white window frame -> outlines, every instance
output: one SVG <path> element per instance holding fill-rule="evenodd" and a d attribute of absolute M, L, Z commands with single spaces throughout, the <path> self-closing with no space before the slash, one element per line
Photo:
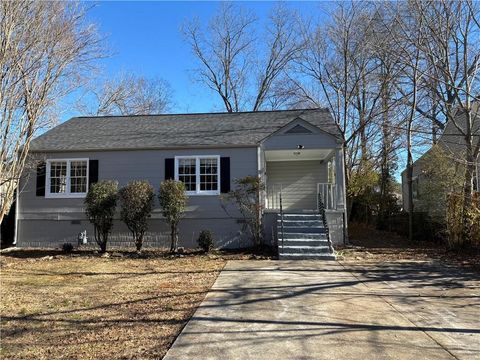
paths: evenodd
<path fill-rule="evenodd" d="M 87 194 L 89 187 L 88 180 L 89 182 L 89 158 L 62 158 L 58 159 L 46 159 L 46 170 L 45 193 L 45 198 L 84 198 Z M 87 169 L 86 180 L 87 180 L 86 187 L 86 192 L 80 193 L 71 193 L 71 163 L 76 161 L 86 161 L 87 165 Z M 62 193 L 51 193 L 51 162 L 67 162 L 66 192 Z"/>
<path fill-rule="evenodd" d="M 175 156 L 174 167 L 174 177 L 176 181 L 179 181 L 179 175 L 178 171 L 179 165 L 179 159 L 195 159 L 195 169 L 196 181 L 195 185 L 196 191 L 186 191 L 186 195 L 219 195 L 221 191 L 220 190 L 220 178 L 221 174 L 220 163 L 220 155 L 192 155 L 186 156 Z M 200 190 L 200 159 L 217 159 L 217 170 L 218 174 L 217 179 L 217 191 L 207 190 Z"/>

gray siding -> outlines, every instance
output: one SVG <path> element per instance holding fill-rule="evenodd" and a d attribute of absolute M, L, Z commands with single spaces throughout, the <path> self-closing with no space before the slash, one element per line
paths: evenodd
<path fill-rule="evenodd" d="M 266 168 L 267 172 L 267 181 L 268 197 L 277 195 L 280 189 L 279 184 L 282 184 L 283 205 L 286 210 L 295 210 L 316 209 L 316 201 L 317 183 L 323 183 L 327 182 L 327 161 L 312 160 L 314 161 L 279 161 L 267 162 Z"/>
<path fill-rule="evenodd" d="M 217 155 L 230 157 L 232 188 L 234 179 L 250 175 L 257 175 L 257 148 L 212 149 L 150 150 L 87 152 L 45 153 L 45 159 L 62 158 L 86 158 L 99 160 L 99 180 L 108 179 L 118 180 L 120 187 L 134 179 L 147 179 L 157 190 L 164 177 L 164 159 L 184 155 Z M 67 238 L 75 238 L 79 232 L 86 229 L 91 235 L 91 228 L 85 217 L 83 199 L 49 199 L 42 197 L 37 197 L 35 192 L 36 180 L 35 173 L 31 172 L 22 182 L 20 187 L 22 190 L 19 197 L 19 222 L 17 244 L 21 246 L 41 242 L 61 244 Z M 218 240 L 217 245 L 222 246 L 240 247 L 240 235 L 242 226 L 239 222 L 240 216 L 234 206 L 227 206 L 228 213 L 223 209 L 220 196 L 190 196 L 185 218 L 182 222 L 180 246 L 193 246 L 200 229 L 211 229 Z M 152 231 L 166 232 L 161 218 L 161 214 L 157 204 L 151 221 Z M 126 230 L 118 220 L 113 233 L 126 233 Z M 72 219 L 76 222 L 81 221 L 80 225 L 72 223 Z"/>

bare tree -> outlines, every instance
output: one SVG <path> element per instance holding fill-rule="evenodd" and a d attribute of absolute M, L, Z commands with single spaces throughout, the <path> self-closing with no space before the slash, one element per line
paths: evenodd
<path fill-rule="evenodd" d="M 189 22 L 183 28 L 184 36 L 190 45 L 194 54 L 201 64 L 197 70 L 198 80 L 219 95 L 227 112 L 234 112 L 246 109 L 257 111 L 261 109 L 268 103 L 272 105 L 277 103 L 273 89 L 277 81 L 281 81 L 281 77 L 292 62 L 298 55 L 303 46 L 295 25 L 296 15 L 288 10 L 282 5 L 276 6 L 269 17 L 269 23 L 264 34 L 256 38 L 254 28 L 258 22 L 257 18 L 251 13 L 232 3 L 222 3 L 217 14 L 212 18 L 207 28 L 203 29 L 197 18 Z"/>
<path fill-rule="evenodd" d="M 0 101 L 1 144 L 0 161 L 0 222 L 10 208 L 19 179 L 27 163 L 30 142 L 40 129 L 52 125 L 52 110 L 62 97 L 80 85 L 87 70 L 91 70 L 92 61 L 101 55 L 101 43 L 94 26 L 86 22 L 85 9 L 81 6 L 72 2 L 1 1 L 0 6 Z"/>
<path fill-rule="evenodd" d="M 453 125 L 457 135 L 453 141 L 464 150 L 456 155 L 457 159 L 465 168 L 462 217 L 464 242 L 469 243 L 470 226 L 469 213 L 472 205 L 473 183 L 475 164 L 480 152 L 480 135 L 474 124 L 480 93 L 479 77 L 480 63 L 480 12 L 478 4 L 471 1 L 446 1 L 425 2 L 416 0 L 409 2 L 408 15 L 403 15 L 403 24 L 409 18 L 415 18 L 415 35 L 408 38 L 409 46 L 415 47 L 424 64 L 418 85 L 425 101 L 418 97 L 410 104 L 418 114 L 432 122 L 434 126 L 443 127 L 447 122 Z M 405 62 L 406 66 L 413 67 L 414 63 Z M 411 27 L 408 23 L 404 28 Z"/>
<path fill-rule="evenodd" d="M 480 7 L 478 3 L 469 0 L 465 1 L 448 1 L 444 0 L 433 3 L 428 7 L 420 1 L 415 2 L 416 8 L 424 19 L 429 41 L 422 43 L 422 49 L 427 55 L 433 67 L 432 75 L 432 83 L 436 84 L 435 93 L 442 105 L 447 121 L 454 125 L 464 142 L 465 148 L 463 162 L 465 169 L 465 175 L 463 193 L 463 208 L 462 213 L 463 231 L 462 235 L 466 243 L 470 242 L 470 227 L 468 215 L 472 207 L 473 183 L 476 162 L 480 153 L 480 135 L 475 127 L 474 122 L 478 109 L 480 98 L 479 72 L 480 68 Z"/>
<path fill-rule="evenodd" d="M 158 78 L 151 79 L 147 77 L 122 74 L 117 78 L 111 79 L 107 79 L 102 82 L 95 81 L 87 92 L 77 103 L 77 109 L 83 114 L 96 116 L 105 115 L 135 115 L 158 114 L 163 113 L 169 110 L 172 104 L 172 90 L 169 84 L 165 80 Z"/>
<path fill-rule="evenodd" d="M 372 32 L 375 24 L 375 8 L 365 2 L 339 3 L 330 14 L 330 21 L 314 28 L 304 27 L 303 34 L 307 47 L 297 62 L 299 77 L 305 81 L 291 79 L 297 88 L 297 99 L 318 106 L 328 106 L 343 135 L 345 150 L 345 169 L 347 184 L 355 172 L 361 169 L 363 164 L 370 159 L 373 139 L 377 133 L 374 120 L 378 118 L 382 110 L 380 103 L 381 94 L 378 74 L 380 66 L 374 52 Z"/>

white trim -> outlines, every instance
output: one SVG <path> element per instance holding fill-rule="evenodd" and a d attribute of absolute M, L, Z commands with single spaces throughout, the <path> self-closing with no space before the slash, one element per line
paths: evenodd
<path fill-rule="evenodd" d="M 192 196 L 214 195 L 218 195 L 221 193 L 220 184 L 221 168 L 220 159 L 220 155 L 184 155 L 180 156 L 175 156 L 174 165 L 174 179 L 179 182 L 178 165 L 178 159 L 195 159 L 195 167 L 196 183 L 195 185 L 196 191 L 186 191 L 186 194 Z M 217 191 L 200 191 L 200 159 L 217 159 Z"/>
<path fill-rule="evenodd" d="M 46 159 L 46 170 L 45 193 L 45 198 L 84 198 L 87 194 L 89 187 L 88 180 L 89 182 L 89 158 L 61 158 L 57 159 Z M 71 187 L 70 189 L 71 181 L 70 176 L 71 162 L 74 161 L 86 161 L 87 165 L 86 182 L 86 192 L 82 193 L 70 193 Z M 61 162 L 67 162 L 66 190 L 66 192 L 62 193 L 50 193 L 51 183 L 51 162 Z"/>

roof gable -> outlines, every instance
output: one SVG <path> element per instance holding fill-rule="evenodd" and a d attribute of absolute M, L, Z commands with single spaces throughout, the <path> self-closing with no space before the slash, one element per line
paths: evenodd
<path fill-rule="evenodd" d="M 285 134 L 312 134 L 313 132 L 304 127 L 300 125 L 295 125 L 295 126 L 285 132 Z"/>

